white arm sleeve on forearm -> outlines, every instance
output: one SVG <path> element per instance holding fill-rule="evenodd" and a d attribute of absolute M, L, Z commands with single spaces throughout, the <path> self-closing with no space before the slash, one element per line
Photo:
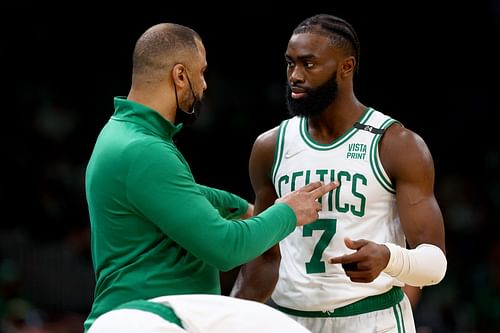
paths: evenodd
<path fill-rule="evenodd" d="M 391 243 L 383 243 L 390 249 L 390 258 L 387 266 L 384 270 L 384 272 L 409 285 L 421 287 L 439 283 L 443 278 L 446 272 L 447 266 L 447 260 L 445 255 L 439 247 L 429 244 L 421 244 L 414 249 L 407 249 Z"/>

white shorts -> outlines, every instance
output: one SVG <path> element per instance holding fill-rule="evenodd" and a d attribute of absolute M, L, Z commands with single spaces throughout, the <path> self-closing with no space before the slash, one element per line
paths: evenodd
<path fill-rule="evenodd" d="M 220 295 L 173 295 L 156 298 L 148 301 L 155 303 L 154 307 L 158 308 L 158 304 L 164 305 L 167 311 L 177 317 L 181 325 L 175 324 L 175 320 L 167 320 L 165 316 L 144 309 L 134 308 L 119 308 L 108 312 L 100 316 L 89 329 L 87 333 L 187 333 L 274 333 L 278 332 L 297 333 L 311 333 L 311 332 L 281 312 L 265 304 L 257 302 Z"/>
<path fill-rule="evenodd" d="M 293 319 L 313 332 L 318 333 L 358 333 L 362 332 L 379 333 L 414 333 L 416 332 L 411 305 L 406 295 L 401 302 L 391 307 L 384 309 L 350 316 L 340 317 L 302 317 L 291 315 L 288 316 Z"/>

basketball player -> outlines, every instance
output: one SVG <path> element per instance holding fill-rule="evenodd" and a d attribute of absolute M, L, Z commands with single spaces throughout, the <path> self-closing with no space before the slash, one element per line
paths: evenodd
<path fill-rule="evenodd" d="M 360 102 L 353 92 L 353 77 L 359 65 L 360 47 L 356 32 L 348 22 L 335 16 L 321 14 L 306 19 L 295 28 L 289 41 L 285 56 L 287 64 L 287 102 L 292 118 L 284 120 L 279 126 L 260 135 L 255 141 L 250 158 L 250 175 L 256 196 L 255 213 L 270 206 L 275 199 L 313 181 L 340 181 L 340 187 L 321 198 L 323 209 L 318 220 L 307 226 L 299 227 L 276 246 L 244 267 L 233 294 L 239 297 L 266 302 L 270 296 L 279 309 L 288 314 L 313 332 L 416 332 L 410 302 L 402 290 L 405 285 L 420 287 L 437 284 L 443 279 L 447 266 L 443 218 L 434 194 L 434 169 L 432 157 L 423 139 L 394 119 Z"/>

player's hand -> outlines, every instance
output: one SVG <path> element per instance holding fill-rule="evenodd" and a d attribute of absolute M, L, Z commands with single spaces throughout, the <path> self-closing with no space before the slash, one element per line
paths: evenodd
<path fill-rule="evenodd" d="M 238 218 L 243 219 L 247 219 L 252 217 L 253 215 L 254 217 L 254 205 L 250 203 L 248 203 L 248 208 L 245 214 L 242 215 Z"/>
<path fill-rule="evenodd" d="M 221 215 L 227 219 L 240 219 L 238 220 L 246 219 L 250 218 L 254 216 L 254 206 L 252 203 L 248 203 L 248 207 L 246 212 L 244 214 L 238 215 L 238 210 L 240 210 L 236 207 L 229 207 L 231 208 L 225 207 L 219 208 L 219 211 Z"/>
<path fill-rule="evenodd" d="M 319 218 L 318 212 L 322 210 L 321 204 L 316 200 L 340 185 L 338 181 L 327 183 L 326 185 L 320 182 L 311 183 L 295 191 L 289 193 L 275 201 L 284 203 L 290 206 L 295 212 L 297 219 L 297 226 L 311 223 Z"/>
<path fill-rule="evenodd" d="M 356 250 L 356 252 L 337 257 L 329 258 L 328 261 L 331 264 L 341 264 L 350 280 L 353 282 L 361 282 L 365 283 L 372 282 L 383 270 L 387 266 L 390 256 L 390 250 L 384 245 L 375 243 L 364 239 L 353 240 L 346 238 L 344 240 L 347 247 L 350 249 Z"/>

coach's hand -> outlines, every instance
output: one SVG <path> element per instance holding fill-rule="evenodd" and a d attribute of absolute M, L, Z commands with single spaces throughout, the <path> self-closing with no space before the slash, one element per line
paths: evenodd
<path fill-rule="evenodd" d="M 308 224 L 313 222 L 319 218 L 318 212 L 321 211 L 321 204 L 316 200 L 339 186 L 338 180 L 325 185 L 320 182 L 315 182 L 307 185 L 295 191 L 289 193 L 275 201 L 276 203 L 281 202 L 290 206 L 294 211 L 297 218 L 297 226 Z"/>

